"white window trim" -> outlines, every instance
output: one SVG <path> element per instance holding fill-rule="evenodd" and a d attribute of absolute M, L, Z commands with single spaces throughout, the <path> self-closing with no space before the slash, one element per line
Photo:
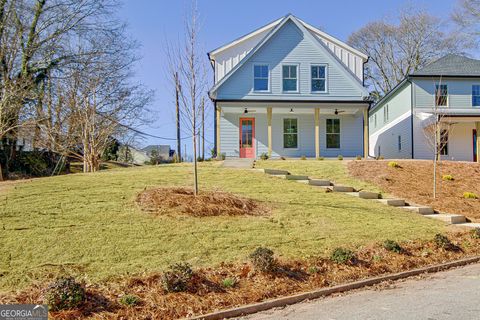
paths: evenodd
<path fill-rule="evenodd" d="M 329 117 L 325 119 L 325 148 L 328 150 L 341 150 L 342 145 L 341 141 L 342 131 L 342 122 L 340 118 L 338 117 Z M 329 120 L 330 119 L 337 119 L 339 120 L 340 128 L 340 132 L 338 133 L 340 140 L 339 139 L 340 147 L 338 148 L 329 148 L 327 142 L 327 136 L 332 133 L 328 133 L 327 130 L 327 120 Z"/>
<path fill-rule="evenodd" d="M 252 66 L 252 76 L 253 74 L 252 81 L 252 92 L 257 93 L 271 93 L 271 69 L 269 64 L 267 63 L 254 63 Z M 255 66 L 267 66 L 268 68 L 268 78 L 267 82 L 268 88 L 267 90 L 255 90 Z"/>
<path fill-rule="evenodd" d="M 309 73 L 310 71 L 310 92 L 313 94 L 328 94 L 328 64 L 324 64 L 316 63 L 314 64 L 310 64 Z M 316 91 L 312 90 L 312 78 L 311 71 L 312 67 L 316 67 L 317 66 L 321 66 L 325 67 L 325 90 L 323 91 Z M 318 79 L 320 79 L 319 77 Z"/>
<path fill-rule="evenodd" d="M 283 151 L 284 150 L 299 150 L 300 142 L 300 122 L 298 117 L 296 116 L 285 116 L 283 117 L 282 118 L 282 138 L 281 143 Z M 286 119 L 296 119 L 297 121 L 297 147 L 295 148 L 285 148 L 284 143 L 284 137 L 285 133 L 284 120 Z"/>
<path fill-rule="evenodd" d="M 288 94 L 292 94 L 299 93 L 300 91 L 299 84 L 300 86 L 300 64 L 296 63 L 286 63 L 281 65 L 281 79 L 282 93 Z M 285 91 L 283 85 L 283 79 L 284 81 L 283 74 L 283 67 L 286 66 L 296 66 L 297 70 L 297 76 L 296 91 Z"/>
<path fill-rule="evenodd" d="M 473 85 L 472 83 L 471 90 L 471 100 L 470 98 L 472 108 L 480 108 L 480 106 L 474 106 L 473 103 L 473 86 L 480 86 L 480 84 L 474 83 Z"/>
<path fill-rule="evenodd" d="M 433 96 L 434 100 L 434 108 L 437 107 L 444 108 L 448 108 L 449 106 L 450 95 L 449 90 L 448 84 L 444 83 L 435 83 L 434 86 L 434 92 Z M 441 85 L 445 85 L 447 88 L 447 98 L 446 105 L 444 106 L 437 106 L 436 103 L 437 103 L 436 98 L 436 87 Z"/>

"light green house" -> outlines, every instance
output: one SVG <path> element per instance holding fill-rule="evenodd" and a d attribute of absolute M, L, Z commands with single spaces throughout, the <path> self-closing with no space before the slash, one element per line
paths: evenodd
<path fill-rule="evenodd" d="M 441 158 L 447 160 L 470 161 L 480 161 L 480 139 L 476 138 L 480 131 L 480 61 L 457 55 L 448 55 L 431 63 L 423 68 L 411 74 L 401 82 L 369 110 L 369 155 L 376 157 L 382 156 L 386 158 L 399 159 L 433 159 L 435 142 L 431 127 L 435 120 L 436 113 L 440 129 L 441 142 L 440 147 Z"/>

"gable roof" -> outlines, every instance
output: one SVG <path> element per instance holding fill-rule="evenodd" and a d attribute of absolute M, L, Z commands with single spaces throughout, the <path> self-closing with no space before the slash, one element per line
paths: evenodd
<path fill-rule="evenodd" d="M 272 29 L 277 26 L 287 17 L 293 15 L 289 13 L 285 16 L 269 23 L 251 32 L 213 50 L 207 53 L 209 57 L 213 56 L 241 42 L 251 38 L 261 33 Z M 368 61 L 368 56 L 354 48 L 342 41 L 326 33 L 315 27 L 296 17 L 295 17 L 301 24 L 310 31 L 330 41 L 336 45 L 354 53 L 359 56 L 365 61 Z"/>
<path fill-rule="evenodd" d="M 305 35 L 308 38 L 322 50 L 332 57 L 336 64 L 345 71 L 348 77 L 350 77 L 353 82 L 358 85 L 366 96 L 369 94 L 363 84 L 343 62 L 334 54 L 326 46 L 321 40 L 311 34 L 301 22 L 296 17 L 291 14 L 289 14 L 283 18 L 280 23 L 275 26 L 242 60 L 237 64 L 218 82 L 217 82 L 209 92 L 211 98 L 217 90 L 240 68 L 262 47 L 273 37 L 288 21 L 292 21 Z"/>
<path fill-rule="evenodd" d="M 412 73 L 411 76 L 456 76 L 460 77 L 465 76 L 469 77 L 472 76 L 480 76 L 480 60 L 472 59 L 461 55 L 449 54 L 445 56 L 428 64 L 423 68 Z"/>

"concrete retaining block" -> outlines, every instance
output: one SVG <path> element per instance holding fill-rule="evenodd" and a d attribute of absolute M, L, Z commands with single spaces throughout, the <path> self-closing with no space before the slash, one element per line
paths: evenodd
<path fill-rule="evenodd" d="M 286 179 L 289 180 L 309 180 L 308 176 L 300 175 L 286 175 Z"/>
<path fill-rule="evenodd" d="M 310 185 L 317 186 L 331 186 L 332 184 L 331 182 L 327 180 L 315 179 L 310 179 L 309 182 Z"/>
<path fill-rule="evenodd" d="M 359 191 L 359 197 L 363 199 L 378 199 L 380 195 L 379 194 L 379 193 L 372 192 L 366 191 Z"/>
<path fill-rule="evenodd" d="M 430 207 L 418 206 L 403 206 L 405 207 L 400 207 L 398 208 L 403 209 L 411 211 L 424 215 L 430 215 L 434 214 L 434 210 Z"/>
<path fill-rule="evenodd" d="M 375 200 L 386 205 L 398 207 L 401 207 L 405 206 L 405 200 L 403 199 L 377 199 Z"/>
<path fill-rule="evenodd" d="M 291 174 L 289 172 L 285 170 L 271 169 L 264 169 L 264 171 L 266 174 L 275 175 L 287 175 Z"/>
<path fill-rule="evenodd" d="M 451 224 L 459 224 L 467 222 L 465 216 L 457 214 L 432 214 L 430 215 L 425 215 L 425 217 L 436 219 Z"/>

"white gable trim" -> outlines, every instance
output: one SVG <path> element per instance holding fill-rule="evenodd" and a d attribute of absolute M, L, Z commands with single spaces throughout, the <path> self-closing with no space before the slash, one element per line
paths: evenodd
<path fill-rule="evenodd" d="M 321 50 L 325 51 L 325 53 L 333 58 L 334 63 L 336 63 L 338 67 L 346 71 L 347 76 L 353 81 L 354 85 L 357 85 L 366 96 L 368 96 L 368 92 L 361 82 L 343 62 L 333 53 L 326 46 L 321 40 L 313 36 L 300 21 L 296 19 L 293 15 L 290 14 L 283 18 L 281 22 L 262 39 L 258 44 L 217 83 L 213 87 L 208 94 L 213 98 L 215 98 L 215 94 L 218 89 L 241 67 L 279 30 L 283 27 L 287 21 L 292 21 L 314 44 L 316 43 Z"/>
<path fill-rule="evenodd" d="M 297 18 L 305 27 L 313 32 L 337 45 L 342 48 L 355 54 L 361 57 L 364 61 L 365 63 L 368 59 L 368 56 L 365 54 L 350 46 L 336 38 L 307 23 L 302 20 L 298 18 Z"/>
<path fill-rule="evenodd" d="M 213 50 L 208 53 L 209 56 L 212 57 L 223 51 L 228 49 L 232 47 L 261 33 L 269 29 L 273 28 L 281 22 L 284 18 L 280 18 L 252 32 L 224 45 Z"/>

